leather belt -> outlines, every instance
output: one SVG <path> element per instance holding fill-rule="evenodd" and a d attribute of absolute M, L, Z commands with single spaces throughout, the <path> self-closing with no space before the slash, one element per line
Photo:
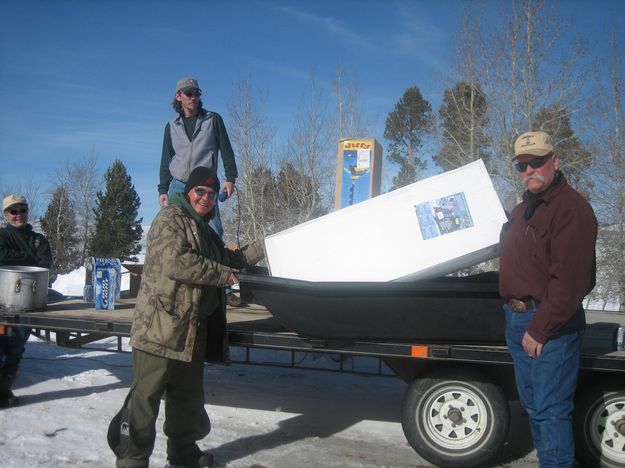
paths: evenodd
<path fill-rule="evenodd" d="M 533 300 L 527 301 L 520 300 L 520 299 L 513 298 L 508 301 L 508 304 L 513 311 L 522 313 L 532 309 L 536 308 L 537 302 Z"/>

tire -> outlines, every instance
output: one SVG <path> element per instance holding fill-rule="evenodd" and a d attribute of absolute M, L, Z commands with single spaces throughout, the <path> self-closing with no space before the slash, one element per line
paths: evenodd
<path fill-rule="evenodd" d="M 482 466 L 496 454 L 506 439 L 510 422 L 509 404 L 501 388 L 488 380 L 476 372 L 460 369 L 451 369 L 443 372 L 439 371 L 414 381 L 408 388 L 404 397 L 402 408 L 402 425 L 405 436 L 415 451 L 426 460 L 441 467 L 471 467 Z"/>
<path fill-rule="evenodd" d="M 574 418 L 574 429 L 577 457 L 589 467 L 600 467 L 613 468 L 625 466 L 625 388 L 623 384 L 617 385 L 603 382 L 600 386 L 596 384 L 582 391 L 576 400 Z"/>

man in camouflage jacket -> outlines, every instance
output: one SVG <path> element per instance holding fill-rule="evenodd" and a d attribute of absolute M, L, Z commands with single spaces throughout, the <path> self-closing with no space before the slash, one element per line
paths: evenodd
<path fill-rule="evenodd" d="M 228 358 L 225 309 L 224 286 L 238 282 L 235 274 L 238 269 L 252 265 L 264 256 L 262 240 L 236 251 L 225 249 L 222 240 L 208 225 L 205 218 L 214 214 L 215 198 L 219 191 L 219 182 L 213 170 L 200 167 L 193 170 L 183 193 L 173 193 L 169 204 L 160 211 L 150 229 L 147 240 L 147 253 L 135 310 L 130 343 L 133 348 L 134 380 L 124 407 L 126 417 L 112 422 L 109 432 L 109 442 L 116 454 L 118 467 L 147 467 L 156 436 L 155 424 L 161 399 L 164 395 L 166 414 L 164 430 L 168 440 L 167 451 L 170 464 L 193 467 L 213 465 L 212 455 L 201 451 L 196 443 L 210 432 L 210 421 L 204 408 L 203 361 L 226 362 Z"/>

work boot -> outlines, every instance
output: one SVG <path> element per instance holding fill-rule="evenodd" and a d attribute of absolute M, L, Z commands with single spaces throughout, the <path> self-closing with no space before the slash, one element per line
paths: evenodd
<path fill-rule="evenodd" d="M 0 408 L 6 408 L 16 406 L 19 404 L 19 400 L 15 396 L 11 390 L 8 380 L 6 376 L 4 368 L 0 369 Z"/>
<path fill-rule="evenodd" d="M 8 389 L 0 389 L 2 395 L 0 398 L 0 409 L 13 407 L 19 405 L 19 399 L 13 394 L 11 390 L 7 388 Z"/>
<path fill-rule="evenodd" d="M 206 451 L 202 453 L 202 454 L 198 460 L 198 466 L 201 467 L 208 467 L 210 468 L 215 466 L 214 455 L 210 452 Z"/>
<path fill-rule="evenodd" d="M 213 454 L 207 451 L 199 452 L 199 457 L 193 460 L 185 459 L 187 460 L 170 459 L 170 463 L 167 464 L 165 468 L 212 468 L 216 466 Z"/>
<path fill-rule="evenodd" d="M 5 364 L 2 369 L 5 377 L 7 381 L 9 387 L 12 387 L 12 384 L 15 379 L 18 369 L 18 365 L 14 364 Z"/>

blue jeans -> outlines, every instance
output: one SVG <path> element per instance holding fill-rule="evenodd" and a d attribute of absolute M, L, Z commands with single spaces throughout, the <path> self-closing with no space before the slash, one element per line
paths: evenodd
<path fill-rule="evenodd" d="M 522 337 L 536 313 L 535 309 L 522 313 L 513 312 L 508 306 L 504 305 L 506 320 L 506 342 L 514 363 L 516 384 L 521 403 L 529 416 L 531 432 L 540 463 L 540 468 L 563 467 L 572 467 L 574 463 L 574 443 L 572 425 L 572 416 L 574 405 L 574 397 L 579 371 L 583 330 L 578 327 L 566 326 L 555 336 L 551 338 L 545 343 L 541 355 L 536 358 L 530 358 L 522 347 Z"/>
<path fill-rule="evenodd" d="M 220 218 L 219 203 L 216 199 L 215 208 L 215 212 L 214 217 L 207 224 L 218 234 L 220 238 L 223 238 L 224 230 Z M 172 196 L 172 193 L 179 192 L 183 194 L 186 183 L 174 178 L 170 183 L 168 192 L 168 196 Z"/>

